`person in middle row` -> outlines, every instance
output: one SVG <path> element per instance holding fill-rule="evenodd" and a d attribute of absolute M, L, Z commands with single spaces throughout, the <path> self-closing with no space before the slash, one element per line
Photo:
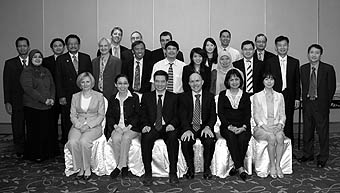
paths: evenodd
<path fill-rule="evenodd" d="M 181 94 L 179 97 L 179 116 L 181 120 L 181 137 L 182 151 L 186 161 L 188 167 L 188 171 L 184 176 L 185 178 L 190 179 L 194 178 L 195 169 L 194 166 L 194 155 L 193 146 L 196 142 L 196 138 L 200 139 L 203 145 L 204 149 L 203 153 L 204 161 L 204 173 L 203 175 L 204 179 L 211 179 L 212 177 L 210 167 L 214 152 L 215 148 L 216 137 L 213 129 L 217 119 L 216 112 L 216 107 L 215 102 L 214 95 L 210 93 L 206 90 L 202 90 L 202 86 L 204 85 L 204 81 L 199 73 L 195 72 L 189 76 L 189 83 L 191 90 Z"/>
<path fill-rule="evenodd" d="M 203 90 L 208 90 L 209 92 L 210 86 L 211 73 L 210 68 L 206 66 L 206 62 L 207 58 L 206 54 L 203 50 L 203 49 L 196 47 L 191 50 L 190 57 L 191 62 L 187 65 L 183 67 L 182 79 L 183 87 L 184 92 L 190 91 L 189 78 L 190 75 L 195 72 L 199 73 L 204 81 L 203 84 Z"/>
<path fill-rule="evenodd" d="M 140 135 L 140 127 L 138 126 L 139 118 L 138 120 L 139 107 L 140 107 L 138 94 L 132 93 L 128 90 L 129 82 L 127 76 L 123 74 L 118 74 L 115 79 L 115 85 L 118 89 L 118 93 L 110 98 L 108 104 L 108 109 L 106 115 L 107 120 L 105 130 L 104 132 L 107 139 L 111 137 L 113 142 L 113 146 L 112 146 L 117 164 L 117 166 L 110 174 L 111 178 L 117 178 L 121 172 L 123 178 L 128 176 L 128 169 L 127 165 L 128 159 L 128 155 L 132 139 L 133 139 Z"/>
<path fill-rule="evenodd" d="M 230 69 L 234 68 L 232 63 L 232 59 L 230 53 L 226 51 L 221 51 L 218 56 L 218 63 L 216 69 L 213 69 L 211 72 L 211 81 L 210 92 L 216 96 L 217 95 L 221 92 L 221 91 L 226 90 L 224 83 L 225 78 L 227 73 Z"/>

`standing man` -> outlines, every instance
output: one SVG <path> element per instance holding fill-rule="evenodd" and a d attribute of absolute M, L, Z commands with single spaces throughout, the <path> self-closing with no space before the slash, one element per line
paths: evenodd
<path fill-rule="evenodd" d="M 255 43 L 256 47 L 254 59 L 255 57 L 257 60 L 264 61 L 270 58 L 275 56 L 276 55 L 266 50 L 267 41 L 267 37 L 263 34 L 257 34 L 255 38 Z"/>
<path fill-rule="evenodd" d="M 121 68 L 122 64 L 120 59 L 114 56 L 113 56 L 109 53 L 110 47 L 110 43 L 109 39 L 105 38 L 101 38 L 98 44 L 101 55 L 98 57 L 92 60 L 92 64 L 93 74 L 95 81 L 94 90 L 103 93 L 104 97 L 109 100 L 111 96 L 117 93 L 117 89 L 114 84 L 116 76 L 121 73 Z"/>
<path fill-rule="evenodd" d="M 172 41 L 172 35 L 171 33 L 167 31 L 163 31 L 160 35 L 160 40 L 161 48 L 157 49 L 152 51 L 153 64 L 157 63 L 157 62 L 162 60 L 166 58 L 166 50 L 165 46 L 168 42 Z M 181 61 L 184 62 L 183 53 L 180 51 L 178 51 L 176 58 Z"/>
<path fill-rule="evenodd" d="M 237 49 L 230 47 L 231 36 L 231 32 L 228 30 L 225 29 L 220 32 L 220 41 L 221 45 L 219 46 L 218 47 L 218 53 L 220 53 L 222 51 L 227 51 L 231 54 L 232 60 L 232 62 L 234 62 L 241 59 L 242 57 L 240 53 Z"/>
<path fill-rule="evenodd" d="M 131 49 L 126 50 L 122 53 L 122 57 L 121 58 L 123 66 L 124 66 L 126 62 L 132 60 L 134 56 L 132 44 L 136 41 L 143 41 L 143 37 L 141 33 L 139 31 L 136 31 L 132 32 L 130 36 L 131 44 Z M 151 51 L 145 48 L 145 51 L 144 51 L 146 54 L 151 56 Z"/>
<path fill-rule="evenodd" d="M 57 57 L 63 54 L 65 49 L 65 41 L 60 38 L 55 38 L 50 42 L 50 47 L 53 53 L 54 54 L 50 56 L 43 59 L 43 61 L 42 65 L 48 69 L 50 71 L 53 78 L 54 84 L 56 81 L 56 75 L 55 71 L 56 67 L 56 61 Z M 52 139 L 55 143 L 55 155 L 59 155 L 60 154 L 58 142 L 58 128 L 59 114 L 61 114 L 61 107 L 59 103 L 55 102 L 51 109 L 52 114 L 53 118 L 53 126 L 52 131 L 50 135 Z M 65 130 L 65 120 L 61 119 L 61 125 L 62 131 Z M 56 100 L 58 97 L 57 92 L 55 98 Z"/>
<path fill-rule="evenodd" d="M 127 75 L 130 82 L 129 90 L 139 93 L 151 92 L 151 84 L 150 82 L 152 69 L 153 67 L 151 56 L 151 53 L 146 52 L 145 45 L 146 44 L 142 41 L 138 40 L 132 43 L 132 49 L 133 57 L 124 63 L 122 70 L 122 73 Z"/>
<path fill-rule="evenodd" d="M 289 47 L 289 38 L 284 36 L 280 36 L 275 39 L 275 44 L 276 50 L 278 55 L 269 59 L 265 61 L 265 70 L 271 72 L 276 78 L 276 80 L 273 89 L 278 92 L 280 92 L 284 95 L 285 105 L 286 123 L 284 129 L 284 134 L 291 139 L 292 145 L 294 147 L 293 122 L 294 114 L 294 110 L 299 107 L 300 103 L 300 79 L 299 64 L 299 60 L 287 55 Z M 296 158 L 294 154 L 293 153 L 293 158 Z"/>
<path fill-rule="evenodd" d="M 165 71 L 159 70 L 153 74 L 155 89 L 154 91 L 143 94 L 141 102 L 141 123 L 142 133 L 141 142 L 142 158 L 145 170 L 144 178 L 143 181 L 144 185 L 149 186 L 152 184 L 152 170 L 151 166 L 152 156 L 152 151 L 155 141 L 160 138 L 163 139 L 167 147 L 170 168 L 169 179 L 170 184 L 178 184 L 179 182 L 177 174 L 177 167 L 179 144 L 177 137 L 177 130 L 178 124 L 177 111 L 178 99 L 177 95 L 166 90 L 168 82 L 168 75 Z"/>
<path fill-rule="evenodd" d="M 317 168 L 324 168 L 329 157 L 329 121 L 330 105 L 336 89 L 336 78 L 334 69 L 332 65 L 324 63 L 320 60 L 323 53 L 323 48 L 317 44 L 312 44 L 308 49 L 308 57 L 309 63 L 302 65 L 301 70 L 302 95 L 303 103 L 303 141 L 304 145 L 303 152 L 303 157 L 298 160 L 299 162 L 314 161 L 314 132 L 316 128 L 318 134 L 320 145 L 320 153 L 317 157 Z"/>
<path fill-rule="evenodd" d="M 239 69 L 239 70 L 243 72 L 245 83 L 244 81 L 243 91 L 248 93 L 251 95 L 262 90 L 264 88 L 262 80 L 262 76 L 264 72 L 264 64 L 262 61 L 258 60 L 254 56 L 254 44 L 251 40 L 247 40 L 243 42 L 242 42 L 241 46 L 242 52 L 244 58 L 233 63 L 234 67 Z"/>
<path fill-rule="evenodd" d="M 194 155 L 193 146 L 196 142 L 196 138 L 200 139 L 203 145 L 204 170 L 203 179 L 211 179 L 212 177 L 210 167 L 213 156 L 215 149 L 215 145 L 216 139 L 215 134 L 213 130 L 217 119 L 216 110 L 216 106 L 215 102 L 214 95 L 207 91 L 203 91 L 202 88 L 204 82 L 200 74 L 195 72 L 190 75 L 189 80 L 189 84 L 192 90 L 181 94 L 179 98 L 179 115 L 181 122 L 181 137 L 182 151 L 186 161 L 188 167 L 188 171 L 184 176 L 185 178 L 190 179 L 194 178 L 195 171 L 194 164 Z"/>
<path fill-rule="evenodd" d="M 56 81 L 57 91 L 59 99 L 59 104 L 62 105 L 62 111 L 61 115 L 65 122 L 65 130 L 62 131 L 62 138 L 61 140 L 64 145 L 68 139 L 68 133 L 72 125 L 70 118 L 70 111 L 72 95 L 75 93 L 80 91 L 79 87 L 76 84 L 76 80 L 78 75 L 84 72 L 88 72 L 92 73 L 92 65 L 91 61 L 90 56 L 84 53 L 79 52 L 80 46 L 80 38 L 74 34 L 70 34 L 65 38 L 65 42 L 67 47 L 68 52 L 57 57 L 56 64 Z"/>
<path fill-rule="evenodd" d="M 27 67 L 29 61 L 28 57 L 28 53 L 30 49 L 30 44 L 28 39 L 24 37 L 17 38 L 15 43 L 18 54 L 16 57 L 6 60 L 3 73 L 3 84 L 4 100 L 6 111 L 11 117 L 11 121 L 13 137 L 15 148 L 17 158 L 23 158 L 24 153 L 25 141 L 25 124 L 24 120 L 23 97 L 24 92 L 20 82 L 20 78 L 23 68 Z"/>
<path fill-rule="evenodd" d="M 121 59 L 122 55 L 121 54 L 126 50 L 128 50 L 129 49 L 124 46 L 120 45 L 122 39 L 123 33 L 123 29 L 117 26 L 111 30 L 111 47 L 109 51 L 110 54 L 116 57 Z M 99 49 L 97 52 L 97 57 L 101 55 Z"/>
<path fill-rule="evenodd" d="M 159 70 L 162 70 L 168 73 L 169 79 L 167 86 L 167 90 L 171 92 L 178 93 L 182 93 L 183 91 L 183 87 L 182 78 L 183 68 L 186 64 L 183 62 L 177 59 L 176 58 L 179 52 L 179 46 L 177 42 L 173 41 L 169 41 L 165 46 L 166 54 L 166 58 L 154 64 L 151 76 L 152 77 L 153 77 L 155 72 Z M 151 78 L 150 82 L 152 83 L 152 90 L 154 90 L 154 83 L 152 78 Z"/>

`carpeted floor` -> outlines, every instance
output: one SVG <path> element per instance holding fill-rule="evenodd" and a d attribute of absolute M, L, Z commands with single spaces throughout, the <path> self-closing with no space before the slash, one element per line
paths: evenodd
<path fill-rule="evenodd" d="M 64 168 L 64 162 L 62 156 L 37 164 L 29 161 L 17 160 L 13 155 L 13 147 L 10 135 L 0 135 L 0 154 L 1 158 L 0 165 L 0 192 L 10 193 L 19 192 L 35 192 L 39 193 L 44 192 L 52 193 L 56 192 L 69 193 L 82 193 L 97 192 L 101 193 L 110 192 L 143 192 L 147 193 L 160 192 L 168 193 L 183 192 L 193 192 L 197 193 L 202 192 L 212 192 L 216 193 L 223 192 L 245 192 L 249 193 L 254 192 L 309 192 L 318 192 L 322 193 L 331 192 L 340 192 L 340 133 L 332 133 L 330 137 L 330 159 L 325 168 L 321 169 L 316 168 L 316 162 L 310 162 L 306 164 L 301 164 L 294 160 L 293 165 L 294 174 L 290 175 L 286 175 L 284 179 L 259 178 L 255 175 L 250 176 L 246 182 L 241 181 L 238 177 L 229 177 L 222 179 L 214 177 L 212 180 L 207 181 L 202 179 L 202 174 L 197 174 L 193 180 L 180 179 L 179 186 L 170 186 L 167 181 L 167 178 L 156 178 L 152 187 L 144 187 L 140 178 L 130 175 L 130 178 L 113 180 L 108 176 L 97 176 L 93 175 L 89 181 L 75 180 L 73 176 L 67 177 L 63 174 Z M 300 151 L 294 150 L 295 154 L 300 155 Z"/>

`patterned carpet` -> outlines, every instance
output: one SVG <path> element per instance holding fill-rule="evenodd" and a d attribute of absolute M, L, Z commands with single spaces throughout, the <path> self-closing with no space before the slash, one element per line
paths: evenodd
<path fill-rule="evenodd" d="M 97 192 L 101 193 L 110 192 L 139 192 L 152 193 L 157 192 L 168 193 L 183 192 L 187 193 L 192 192 L 212 192 L 216 193 L 223 192 L 232 192 L 236 193 L 243 192 L 251 193 L 256 192 L 281 192 L 318 192 L 322 193 L 333 192 L 340 192 L 340 133 L 332 133 L 330 139 L 330 159 L 325 168 L 321 169 L 316 168 L 316 161 L 305 164 L 301 164 L 294 160 L 293 165 L 294 174 L 290 175 L 286 175 L 284 179 L 259 178 L 255 175 L 250 176 L 246 182 L 241 181 L 238 177 L 229 177 L 222 179 L 214 177 L 212 180 L 207 181 L 202 179 L 202 174 L 197 174 L 193 180 L 180 179 L 179 186 L 173 186 L 169 185 L 166 178 L 156 178 L 152 187 L 146 187 L 142 185 L 141 178 L 135 177 L 130 174 L 130 177 L 124 180 L 121 179 L 113 180 L 108 176 L 97 176 L 93 175 L 89 181 L 75 180 L 73 176 L 67 177 L 63 174 L 64 164 L 62 156 L 44 162 L 39 164 L 28 161 L 17 160 L 13 155 L 13 149 L 11 135 L 0 135 L 0 154 L 1 158 L 0 165 L 0 192 L 8 193 L 25 192 L 45 192 L 52 193 L 56 192 L 67 193 L 82 193 Z M 295 149 L 294 150 L 299 157 L 300 153 Z"/>

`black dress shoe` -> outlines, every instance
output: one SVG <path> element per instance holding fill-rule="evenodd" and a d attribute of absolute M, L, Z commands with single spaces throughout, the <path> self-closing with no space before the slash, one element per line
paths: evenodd
<path fill-rule="evenodd" d="M 91 173 L 90 175 L 84 175 L 84 180 L 88 181 L 91 177 Z"/>
<path fill-rule="evenodd" d="M 326 164 L 326 162 L 324 161 L 318 161 L 317 163 L 317 167 L 320 168 L 324 168 Z"/>
<path fill-rule="evenodd" d="M 128 167 L 123 167 L 121 170 L 122 178 L 124 178 L 128 177 Z"/>
<path fill-rule="evenodd" d="M 237 174 L 238 172 L 234 167 L 230 170 L 229 175 L 229 176 L 233 176 Z"/>
<path fill-rule="evenodd" d="M 242 180 L 245 181 L 247 180 L 247 176 L 246 172 L 241 172 L 240 175 L 239 175 Z"/>
<path fill-rule="evenodd" d="M 186 174 L 185 173 L 183 177 L 187 179 L 193 179 L 194 177 L 194 172 L 189 170 L 188 171 Z"/>
<path fill-rule="evenodd" d="M 209 180 L 212 179 L 212 174 L 210 173 L 205 173 L 204 172 L 203 177 L 205 180 Z"/>
<path fill-rule="evenodd" d="M 143 181 L 141 182 L 145 185 L 143 186 L 151 186 L 153 181 L 152 180 L 152 176 L 150 175 L 144 175 Z"/>
<path fill-rule="evenodd" d="M 24 158 L 24 154 L 22 153 L 16 153 L 15 156 L 17 159 L 23 159 Z"/>
<path fill-rule="evenodd" d="M 110 173 L 110 177 L 113 179 L 117 178 L 121 171 L 117 168 L 116 168 Z"/>
<path fill-rule="evenodd" d="M 301 162 L 313 161 L 314 159 L 314 157 L 313 156 L 309 157 L 306 157 L 304 156 L 300 158 L 299 157 L 298 162 L 303 163 Z"/>
<path fill-rule="evenodd" d="M 172 175 L 170 175 L 169 179 L 169 183 L 172 184 L 178 184 L 179 182 L 179 180 L 176 174 Z"/>

